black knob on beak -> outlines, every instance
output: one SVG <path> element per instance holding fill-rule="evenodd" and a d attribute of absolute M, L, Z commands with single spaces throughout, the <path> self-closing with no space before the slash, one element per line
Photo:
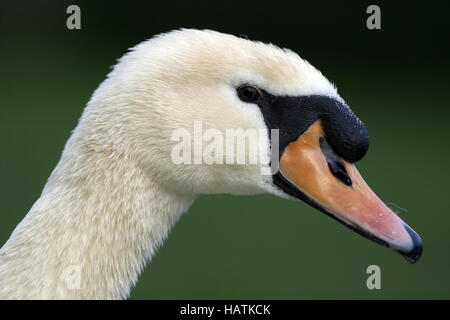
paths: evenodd
<path fill-rule="evenodd" d="M 351 163 L 357 162 L 364 157 L 368 150 L 369 144 L 369 136 L 366 128 L 360 119 L 344 104 L 334 100 L 334 105 L 326 107 L 321 116 L 323 123 L 323 127 L 328 141 L 338 155 L 347 161 Z"/>

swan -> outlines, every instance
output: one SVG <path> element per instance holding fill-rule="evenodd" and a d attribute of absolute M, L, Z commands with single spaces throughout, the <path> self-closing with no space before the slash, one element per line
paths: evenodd
<path fill-rule="evenodd" d="M 411 262 L 416 262 L 422 254 L 422 242 L 419 236 L 380 200 L 364 181 L 354 164 L 366 154 L 369 144 L 367 129 L 339 95 L 335 86 L 319 71 L 292 51 L 275 46 L 209 30 L 181 29 L 156 36 L 137 45 L 122 57 L 91 97 L 75 129 L 66 144 L 60 160 L 50 176 L 40 196 L 0 250 L 0 299 L 122 299 L 127 298 L 140 273 L 167 236 L 171 228 L 199 195 L 222 193 L 241 195 L 267 193 L 293 200 L 304 201 L 362 235 L 400 253 Z M 221 133 L 229 129 L 253 129 L 268 132 L 258 140 L 258 152 L 278 163 L 277 171 L 262 175 L 262 162 L 239 164 L 202 163 L 176 164 L 172 159 L 174 147 L 180 142 L 173 139 L 173 132 L 183 127 L 190 133 L 196 121 Z M 268 130 L 278 130 L 278 138 L 273 142 Z"/>

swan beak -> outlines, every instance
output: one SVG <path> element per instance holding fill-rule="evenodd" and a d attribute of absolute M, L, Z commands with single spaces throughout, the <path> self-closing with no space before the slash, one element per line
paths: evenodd
<path fill-rule="evenodd" d="M 412 229 L 378 198 L 363 179 L 354 165 L 340 158 L 333 150 L 327 142 L 320 120 L 314 123 L 296 140 L 287 145 L 280 159 L 280 171 L 278 175 L 283 182 L 288 193 L 308 203 L 326 214 L 331 216 L 355 231 L 367 238 L 401 253 L 409 262 L 414 263 L 422 256 L 422 241 L 418 234 Z"/>

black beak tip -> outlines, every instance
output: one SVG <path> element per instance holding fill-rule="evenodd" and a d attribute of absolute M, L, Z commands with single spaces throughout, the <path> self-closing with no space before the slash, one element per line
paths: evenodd
<path fill-rule="evenodd" d="M 405 223 L 404 227 L 406 231 L 407 231 L 411 238 L 413 243 L 413 249 L 408 252 L 400 252 L 401 255 L 409 262 L 413 264 L 415 263 L 421 258 L 423 250 L 423 242 L 419 235 L 412 229 L 407 225 Z"/>

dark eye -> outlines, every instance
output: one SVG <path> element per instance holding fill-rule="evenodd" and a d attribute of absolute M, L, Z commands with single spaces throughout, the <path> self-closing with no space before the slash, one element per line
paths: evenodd
<path fill-rule="evenodd" d="M 251 85 L 241 85 L 237 90 L 238 96 L 242 101 L 247 102 L 254 102 L 259 100 L 262 96 L 262 95 L 261 91 L 257 88 Z"/>

